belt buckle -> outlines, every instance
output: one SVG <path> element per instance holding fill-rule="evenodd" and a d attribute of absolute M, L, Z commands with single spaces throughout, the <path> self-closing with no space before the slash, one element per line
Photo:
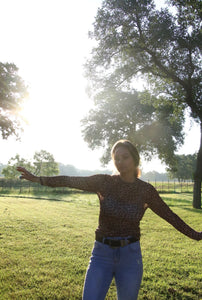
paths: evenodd
<path fill-rule="evenodd" d="M 128 239 L 122 239 L 124 240 L 120 240 L 121 244 L 121 248 L 122 247 L 126 246 L 130 243 Z"/>
<path fill-rule="evenodd" d="M 129 244 L 129 241 L 125 239 L 121 239 L 123 240 L 119 240 L 120 244 L 120 246 L 112 246 L 113 244 L 113 240 L 109 240 L 109 246 L 114 249 L 118 248 L 123 247 Z"/>
<path fill-rule="evenodd" d="M 114 240 L 110 239 L 108 239 L 108 246 L 109 244 L 110 248 L 115 249 L 119 248 L 121 246 L 114 246 L 113 244 Z"/>
<path fill-rule="evenodd" d="M 119 247 L 117 246 L 113 246 L 113 240 L 109 239 L 108 241 L 110 248 L 114 249 Z"/>
<path fill-rule="evenodd" d="M 112 248 L 117 248 L 113 246 L 112 247 L 113 240 L 107 238 L 103 238 L 102 243 L 105 244 L 106 244 Z"/>
<path fill-rule="evenodd" d="M 120 240 L 121 246 L 122 247 L 124 247 L 126 244 L 126 240 L 124 239 L 122 240 Z"/>
<path fill-rule="evenodd" d="M 114 240 L 108 239 L 108 244 L 111 248 L 116 249 L 116 248 L 123 247 L 129 244 L 131 242 L 127 239 L 123 239 L 119 240 L 116 241 L 119 241 L 120 245 L 118 246 L 114 246 L 113 243 Z M 106 239 L 107 241 L 107 238 L 104 238 L 103 241 L 104 244 Z"/>

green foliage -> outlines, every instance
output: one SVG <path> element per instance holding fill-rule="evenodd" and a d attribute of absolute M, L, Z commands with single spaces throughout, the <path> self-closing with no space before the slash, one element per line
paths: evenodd
<path fill-rule="evenodd" d="M 174 166 L 174 151 L 183 143 L 183 130 L 185 110 L 189 112 L 191 117 L 200 124 L 202 134 L 202 87 L 201 50 L 202 42 L 201 19 L 201 0 L 189 1 L 173 0 L 167 1 L 173 9 L 171 10 L 167 7 L 160 10 L 155 9 L 154 0 L 104 0 L 100 9 L 98 10 L 93 29 L 89 36 L 96 41 L 92 54 L 85 67 L 87 77 L 90 83 L 89 92 L 95 101 L 95 111 L 91 111 L 84 124 L 84 137 L 91 147 L 103 145 L 108 150 L 116 137 L 131 137 L 127 129 L 127 123 L 121 121 L 125 116 L 124 109 L 120 120 L 121 108 L 114 107 L 114 115 L 116 114 L 115 110 L 119 110 L 114 126 L 105 127 L 109 116 L 108 111 L 105 112 L 107 119 L 100 109 L 99 102 L 100 94 L 103 101 L 109 102 L 107 94 L 111 95 L 111 89 L 117 96 L 117 102 L 122 98 L 116 91 L 134 94 L 135 79 L 141 77 L 147 82 L 151 95 L 148 100 L 155 109 L 152 113 L 159 122 L 158 126 L 149 124 L 149 130 L 143 130 L 143 153 L 147 154 L 156 151 L 159 157 L 170 166 Z M 202 174 L 202 142 L 197 159 L 195 176 L 196 188 L 194 194 L 194 207 L 200 207 L 201 199 L 199 199 Z M 93 121 L 91 127 L 86 121 L 98 118 L 101 111 L 104 130 L 99 135 L 100 139 L 92 134 L 99 130 L 99 121 Z M 130 119 L 131 129 L 135 128 L 134 134 L 131 139 L 136 143 L 137 129 L 143 129 L 136 125 L 136 114 Z M 143 117 L 145 128 L 148 126 L 147 121 Z M 148 144 L 144 143 L 144 138 L 148 138 Z M 176 139 L 174 127 L 178 136 Z M 104 161 L 108 159 L 104 154 Z M 168 139 L 166 143 L 166 134 Z"/>
<path fill-rule="evenodd" d="M 85 275 L 94 241 L 94 231 L 97 225 L 99 206 L 96 195 L 80 194 L 66 195 L 61 201 L 55 196 L 55 201 L 26 198 L 0 197 L 0 213 L 1 217 L 0 230 L 0 239 L 1 243 L 0 252 L 0 299 L 13 299 L 32 300 L 43 299 L 67 299 L 72 300 L 81 299 L 82 292 Z M 139 299 L 178 300 L 197 300 L 202 298 L 202 273 L 201 256 L 202 244 L 185 237 L 174 229 L 148 209 L 141 223 L 141 246 L 143 255 L 144 271 Z M 191 208 L 191 195 L 168 195 L 165 200 L 180 217 L 197 230 L 201 229 L 201 217 L 202 211 Z M 117 299 L 114 281 L 105 300 Z"/>
<path fill-rule="evenodd" d="M 112 174 L 112 171 L 107 169 L 103 170 L 97 169 L 95 170 L 79 169 L 72 165 L 65 165 L 61 163 L 59 163 L 59 174 L 63 175 L 72 176 L 90 176 L 96 174 Z"/>
<path fill-rule="evenodd" d="M 183 141 L 183 136 L 184 110 L 187 106 L 191 109 L 192 115 L 196 120 L 200 120 L 202 116 L 201 97 L 201 86 L 200 55 L 199 51 L 200 45 L 200 26 L 194 21 L 185 22 L 188 15 L 185 10 L 183 16 L 180 17 L 180 9 L 174 17 L 167 9 L 156 10 L 152 1 L 105 1 L 98 11 L 94 27 L 94 31 L 90 33 L 90 37 L 97 40 L 97 45 L 93 50 L 91 59 L 86 63 L 86 74 L 92 85 L 90 90 L 95 100 L 95 110 L 89 113 L 89 117 L 84 120 L 84 137 L 91 147 L 105 145 L 109 148 L 118 137 L 132 138 L 138 145 L 143 142 L 142 147 L 143 152 L 152 154 L 156 150 L 159 156 L 169 165 L 173 164 L 172 156 L 177 148 Z M 154 94 L 148 98 L 148 91 L 143 101 L 143 94 L 140 95 L 142 107 L 137 103 L 137 94 L 133 87 L 133 81 L 139 74 L 149 81 L 150 92 Z M 141 141 L 137 135 L 137 128 L 143 130 Z M 143 115 L 149 115 L 148 106 L 151 114 L 149 128 L 148 128 L 148 118 Z M 145 125 L 138 124 L 140 114 L 142 118 L 141 123 Z M 99 128 L 102 119 L 104 129 Z M 129 133 L 128 126 L 129 122 L 131 129 Z M 114 98 L 118 101 L 116 106 Z M 110 121 L 112 126 L 107 126 Z M 114 134 L 115 130 L 119 133 Z"/>
<path fill-rule="evenodd" d="M 189 11 L 180 17 L 180 8 L 174 17 L 166 8 L 160 11 L 156 10 L 152 1 L 144 1 L 140 0 L 132 1 L 114 1 L 104 0 L 102 6 L 98 11 L 94 26 L 94 31 L 90 33 L 90 37 L 97 40 L 97 46 L 93 49 L 91 58 L 86 65 L 86 74 L 91 82 L 91 92 L 95 96 L 104 91 L 107 93 L 109 89 L 118 86 L 123 88 L 127 88 L 131 93 L 131 84 L 134 85 L 133 80 L 139 75 L 141 75 L 150 82 L 150 91 L 158 95 L 154 101 L 157 105 L 169 102 L 182 111 L 188 106 L 191 110 L 192 115 L 197 121 L 202 120 L 201 87 L 201 58 L 200 54 L 201 38 L 200 25 L 194 20 L 185 23 Z M 124 86 L 124 82 L 130 84 L 130 86 Z"/>
<path fill-rule="evenodd" d="M 59 169 L 58 164 L 55 160 L 52 154 L 44 150 L 39 151 L 41 152 L 35 152 L 33 159 L 34 159 L 33 163 L 34 167 L 34 173 L 39 176 L 47 176 L 58 175 L 59 173 Z"/>
<path fill-rule="evenodd" d="M 39 151 L 41 152 L 35 152 L 33 159 L 33 164 L 32 162 L 20 157 L 19 154 L 9 160 L 7 166 L 2 170 L 2 174 L 3 174 L 5 178 L 10 179 L 18 178 L 19 177 L 19 173 L 16 169 L 17 166 L 21 166 L 24 167 L 30 171 L 30 172 L 34 173 L 39 176 L 49 176 L 58 175 L 59 173 L 59 169 L 58 164 L 54 159 L 53 155 L 48 152 L 44 150 Z"/>
<path fill-rule="evenodd" d="M 147 91 L 142 92 L 138 92 L 134 90 L 130 92 L 125 92 L 111 89 L 106 92 L 100 93 L 96 98 L 96 108 L 90 111 L 89 115 L 81 121 L 84 127 L 83 132 L 85 140 L 91 148 L 95 148 L 97 146 L 101 146 L 106 149 L 102 159 L 103 164 L 107 163 L 110 159 L 110 150 L 113 144 L 119 139 L 125 138 L 133 141 L 141 152 L 148 158 L 152 155 L 158 153 L 159 157 L 168 164 L 172 165 L 173 161 L 173 152 L 177 149 L 177 145 L 183 142 L 182 125 L 183 116 L 180 111 L 176 111 L 172 104 L 168 103 L 165 105 L 158 104 L 156 107 L 155 96 L 151 97 Z"/>
<path fill-rule="evenodd" d="M 18 68 L 14 64 L 10 63 L 0 63 L 0 129 L 3 139 L 7 139 L 9 136 L 14 135 L 18 138 L 19 131 L 21 127 L 20 124 L 20 118 L 19 114 L 20 108 L 22 102 L 27 96 L 27 88 L 21 78 L 18 74 Z"/>
<path fill-rule="evenodd" d="M 190 18 L 190 9 L 182 6 L 175 6 L 177 14 L 173 15 L 166 9 L 156 10 L 153 1 L 145 1 L 141 0 L 129 1 L 105 0 L 98 11 L 94 25 L 94 31 L 90 33 L 90 37 L 96 39 L 97 43 L 92 52 L 92 56 L 86 65 L 86 73 L 92 84 L 92 91 L 98 92 L 109 87 L 119 86 L 126 82 L 133 84 L 133 79 L 140 75 L 150 81 L 150 89 L 157 93 L 162 93 L 164 97 L 168 101 L 189 107 L 193 116 L 197 121 L 202 120 L 201 87 L 201 37 L 200 24 L 196 14 L 195 18 Z M 176 1 L 172 1 L 173 6 Z"/>
<path fill-rule="evenodd" d="M 202 16 L 202 8 L 201 1 L 191 0 L 167 0 L 168 4 L 175 6 L 178 10 L 178 15 L 179 23 L 183 23 L 184 21 L 184 26 L 190 25 L 192 28 L 196 28 L 201 25 L 200 24 Z"/>
<path fill-rule="evenodd" d="M 19 176 L 19 172 L 16 170 L 17 166 L 21 166 L 26 168 L 30 170 L 31 171 L 33 171 L 33 169 L 30 162 L 25 159 L 20 157 L 18 153 L 17 155 L 9 160 L 7 165 L 4 169 L 3 167 L 2 174 L 3 174 L 5 178 L 10 179 L 18 178 Z"/>
<path fill-rule="evenodd" d="M 65 165 L 60 163 L 59 166 L 60 174 L 65 175 L 74 176 L 78 176 L 79 171 L 75 166 L 71 165 Z"/>
<path fill-rule="evenodd" d="M 197 153 L 192 155 L 176 155 L 176 164 L 175 168 L 169 169 L 167 170 L 172 178 L 176 178 L 180 181 L 185 180 L 190 180 L 188 179 L 194 180 L 194 172 L 196 168 Z"/>
<path fill-rule="evenodd" d="M 0 178 L 2 176 L 2 172 L 3 168 L 5 168 L 7 166 L 1 163 L 0 164 Z"/>
<path fill-rule="evenodd" d="M 169 177 L 168 173 L 160 173 L 156 171 L 150 171 L 146 173 L 145 172 L 141 172 L 141 179 L 145 181 L 154 182 L 167 182 L 169 181 Z"/>

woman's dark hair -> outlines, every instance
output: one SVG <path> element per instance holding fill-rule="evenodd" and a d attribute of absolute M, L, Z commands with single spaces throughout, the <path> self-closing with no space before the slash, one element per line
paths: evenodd
<path fill-rule="evenodd" d="M 137 178 L 140 174 L 140 171 L 138 167 L 140 162 L 140 157 L 136 147 L 128 140 L 118 140 L 113 146 L 111 151 L 111 155 L 114 160 L 114 155 L 116 150 L 120 147 L 125 147 L 130 153 L 133 158 L 136 167 L 136 171 L 135 175 Z"/>

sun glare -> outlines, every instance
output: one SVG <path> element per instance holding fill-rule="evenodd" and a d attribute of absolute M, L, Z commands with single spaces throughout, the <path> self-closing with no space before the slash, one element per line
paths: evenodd
<path fill-rule="evenodd" d="M 50 88 L 47 88 L 48 83 L 44 81 L 44 86 L 35 84 L 35 85 L 30 92 L 30 98 L 25 102 L 21 111 L 21 115 L 25 121 L 24 130 L 23 141 L 27 143 L 32 143 L 34 147 L 46 149 L 51 152 L 60 153 L 66 146 L 69 139 L 74 140 L 75 143 L 80 142 L 81 145 L 81 132 L 80 121 L 89 110 L 92 104 L 85 92 L 85 82 L 81 75 L 71 79 L 66 83 L 66 87 L 61 88 L 61 81 L 55 79 L 54 85 L 49 83 Z"/>

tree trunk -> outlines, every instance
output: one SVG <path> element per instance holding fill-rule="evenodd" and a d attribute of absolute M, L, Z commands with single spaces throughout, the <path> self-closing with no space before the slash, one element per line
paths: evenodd
<path fill-rule="evenodd" d="M 201 190 L 202 172 L 202 122 L 201 122 L 200 126 L 201 132 L 200 130 L 201 134 L 200 146 L 199 151 L 197 157 L 197 161 L 196 170 L 194 176 L 194 183 L 193 200 L 193 207 L 199 209 L 201 208 Z"/>

